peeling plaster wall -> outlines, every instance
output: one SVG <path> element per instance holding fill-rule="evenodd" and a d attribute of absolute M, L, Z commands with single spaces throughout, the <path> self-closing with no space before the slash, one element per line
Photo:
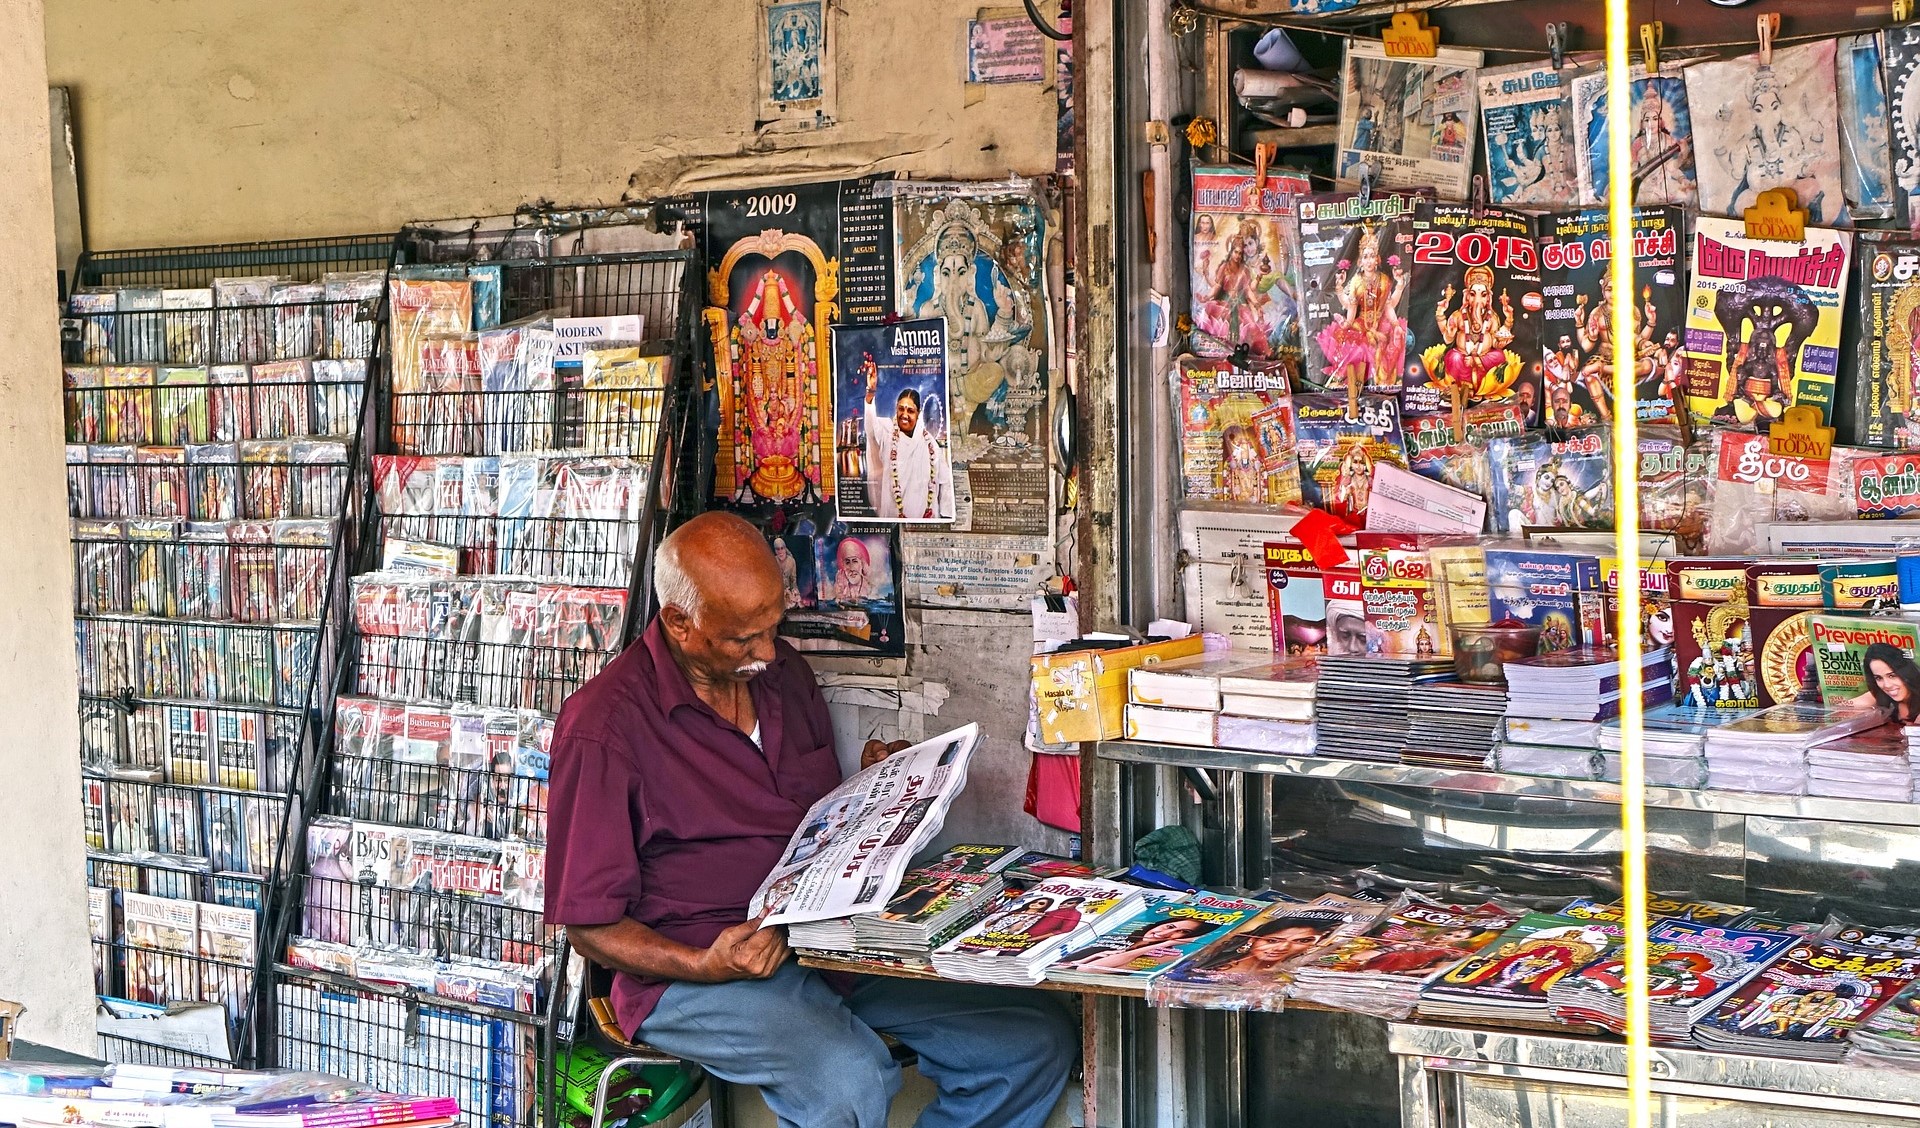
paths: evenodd
<path fill-rule="evenodd" d="M 57 0 L 45 16 L 49 80 L 73 88 L 76 136 L 90 246 L 98 249 L 390 230 L 411 219 L 494 213 L 543 197 L 564 204 L 609 202 L 747 181 L 826 178 L 881 170 L 980 178 L 1053 169 L 1054 107 L 1051 85 L 965 86 L 965 20 L 980 7 L 950 0 L 843 0 L 836 4 L 838 124 L 798 134 L 756 132 L 756 4 L 751 0 L 440 0 L 428 5 L 366 0 Z"/>
<path fill-rule="evenodd" d="M 927 177 L 985 178 L 1052 171 L 1056 103 L 1052 85 L 966 86 L 965 23 L 981 6 L 948 0 L 840 0 L 835 6 L 837 123 L 811 132 L 755 129 L 757 5 L 751 0 L 442 0 L 426 6 L 347 0 L 58 0 L 45 14 L 49 80 L 71 87 L 88 244 L 95 249 L 325 235 L 394 229 L 408 220 L 509 211 L 523 202 L 600 203 L 744 183 L 828 179 L 886 169 Z M 953 690 L 926 732 L 977 719 L 991 737 L 943 840 L 1003 838 L 1058 852 L 1067 842 L 1021 812 L 1028 756 L 1021 746 L 1030 627 L 1024 615 L 947 616 L 930 621 L 909 673 Z M 838 706 L 846 727 L 883 733 L 899 716 Z"/>

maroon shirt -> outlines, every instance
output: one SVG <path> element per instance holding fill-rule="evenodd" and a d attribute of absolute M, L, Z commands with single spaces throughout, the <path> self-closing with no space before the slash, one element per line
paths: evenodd
<path fill-rule="evenodd" d="M 726 928 L 745 921 L 750 897 L 781 857 L 786 844 L 809 807 L 841 781 L 828 712 L 810 669 L 793 648 L 779 641 L 772 665 L 749 684 L 765 751 L 699 699 L 673 660 L 657 619 L 636 642 L 564 703 L 552 743 L 545 908 L 550 924 L 607 925 L 628 916 L 683 944 L 705 949 Z M 611 997 L 622 1028 L 633 1036 L 667 987 L 666 982 L 618 974 Z"/>

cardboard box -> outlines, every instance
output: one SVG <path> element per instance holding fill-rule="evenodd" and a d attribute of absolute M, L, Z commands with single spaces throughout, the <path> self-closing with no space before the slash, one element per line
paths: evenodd
<path fill-rule="evenodd" d="M 1036 696 L 1042 741 L 1051 744 L 1117 739 L 1122 735 L 1124 706 L 1128 698 L 1127 673 L 1137 667 L 1202 653 L 1204 642 L 1198 634 L 1185 638 L 1104 650 L 1079 651 L 1033 657 L 1032 680 Z"/>

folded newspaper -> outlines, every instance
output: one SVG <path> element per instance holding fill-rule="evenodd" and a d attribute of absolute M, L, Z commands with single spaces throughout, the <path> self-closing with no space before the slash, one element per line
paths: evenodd
<path fill-rule="evenodd" d="M 894 754 L 851 777 L 810 807 L 778 863 L 748 904 L 752 917 L 767 913 L 765 924 L 806 922 L 883 909 L 897 889 L 913 857 L 940 831 L 947 811 L 965 784 L 968 764 L 980 738 L 978 724 L 970 724 Z"/>

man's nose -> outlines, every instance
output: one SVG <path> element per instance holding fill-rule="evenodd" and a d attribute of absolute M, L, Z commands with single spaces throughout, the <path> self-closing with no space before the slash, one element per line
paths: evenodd
<path fill-rule="evenodd" d="M 771 663 L 775 656 L 775 635 L 767 634 L 755 640 L 751 649 L 751 661 Z"/>

